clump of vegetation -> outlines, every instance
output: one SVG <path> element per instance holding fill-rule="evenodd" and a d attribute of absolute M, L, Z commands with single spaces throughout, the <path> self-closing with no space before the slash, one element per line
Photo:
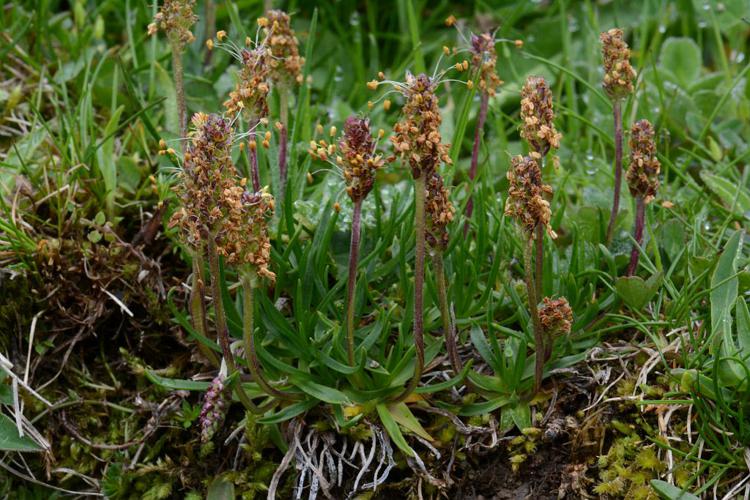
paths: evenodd
<path fill-rule="evenodd" d="M 104 495 L 114 498 L 273 498 L 597 496 L 643 498 L 741 494 L 746 489 L 750 322 L 747 301 L 747 128 L 746 28 L 735 5 L 682 6 L 679 19 L 673 6 L 512 2 L 508 6 L 430 5 L 402 2 L 384 16 L 380 5 L 360 3 L 259 5 L 169 0 L 152 4 L 42 3 L 33 11 L 13 1 L 0 12 L 6 30 L 0 38 L 0 194 L 0 494 L 12 498 Z M 623 174 L 633 197 L 633 214 L 619 208 Z M 633 219 L 632 245 L 613 234 Z M 629 138 L 629 168 L 623 173 L 624 137 Z M 458 26 L 456 49 L 448 40 Z"/>

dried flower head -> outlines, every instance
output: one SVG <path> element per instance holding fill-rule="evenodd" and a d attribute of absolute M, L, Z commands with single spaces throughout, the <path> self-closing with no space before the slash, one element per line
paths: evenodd
<path fill-rule="evenodd" d="M 201 430 L 201 440 L 204 444 L 210 440 L 221 425 L 225 417 L 224 382 L 225 378 L 222 374 L 218 374 L 212 381 L 204 397 L 199 419 Z"/>
<path fill-rule="evenodd" d="M 614 28 L 600 34 L 600 40 L 602 47 L 602 53 L 604 69 L 603 87 L 605 91 L 611 99 L 621 99 L 634 91 L 633 81 L 635 78 L 635 72 L 630 63 L 630 50 L 627 44 L 624 40 L 623 31 L 617 28 Z"/>
<path fill-rule="evenodd" d="M 539 310 L 540 321 L 542 329 L 547 336 L 551 337 L 570 334 L 573 316 L 571 308 L 566 298 L 552 299 L 548 297 L 544 297 L 542 305 Z"/>
<path fill-rule="evenodd" d="M 239 73 L 239 78 L 234 90 L 229 95 L 229 99 L 223 103 L 229 114 L 235 114 L 244 110 L 255 120 L 268 116 L 268 106 L 267 99 L 270 89 L 268 82 L 269 69 L 266 46 L 259 45 L 252 49 L 241 49 L 240 54 L 242 61 L 242 68 Z"/>
<path fill-rule="evenodd" d="M 449 235 L 447 229 L 448 224 L 454 219 L 455 209 L 449 198 L 449 192 L 445 186 L 442 178 L 437 172 L 433 172 L 431 176 L 427 179 L 426 186 L 425 211 L 427 215 L 426 220 L 426 238 L 431 247 L 436 249 L 443 250 L 447 247 L 449 240 Z"/>
<path fill-rule="evenodd" d="M 299 54 L 298 41 L 290 23 L 290 17 L 286 12 L 279 10 L 268 10 L 266 17 L 258 18 L 258 23 L 264 30 L 269 51 L 268 65 L 271 71 L 270 75 L 272 80 L 279 85 L 289 85 L 295 82 L 300 84 L 303 78 L 301 71 L 305 61 Z"/>
<path fill-rule="evenodd" d="M 634 197 L 641 196 L 647 204 L 652 201 L 656 194 L 659 186 L 658 176 L 660 171 L 660 163 L 656 156 L 655 133 L 651 123 L 646 119 L 635 122 L 631 129 L 631 136 L 629 141 L 630 151 L 630 164 L 626 174 L 626 178 L 631 193 Z"/>
<path fill-rule="evenodd" d="M 562 135 L 554 128 L 554 114 L 552 98 L 552 94 L 544 78 L 535 76 L 529 76 L 524 85 L 521 92 L 521 116 L 523 123 L 521 129 L 521 137 L 528 142 L 532 150 L 544 156 L 549 152 L 550 148 L 557 149 Z"/>
<path fill-rule="evenodd" d="M 551 212 L 549 202 L 544 198 L 552 194 L 552 187 L 542 184 L 541 172 L 538 161 L 540 157 L 536 152 L 528 156 L 516 156 L 512 158 L 511 167 L 508 171 L 507 178 L 510 184 L 509 189 L 509 195 L 506 201 L 505 214 L 517 218 L 521 226 L 533 237 L 535 233 L 534 229 L 539 225 L 544 226 L 552 238 L 556 237 L 550 226 Z"/>
<path fill-rule="evenodd" d="M 180 202 L 180 207 L 173 216 L 169 226 L 179 226 L 189 244 L 197 248 L 205 237 L 214 239 L 218 253 L 224 256 L 228 264 L 253 266 L 258 275 L 273 279 L 274 275 L 267 268 L 270 257 L 270 244 L 268 239 L 266 221 L 273 208 L 273 198 L 267 192 L 248 194 L 245 190 L 243 181 L 238 181 L 231 157 L 233 130 L 228 120 L 215 114 L 196 113 L 192 120 L 194 128 L 190 135 L 191 141 L 185 154 L 179 182 L 176 188 Z"/>
<path fill-rule="evenodd" d="M 435 84 L 426 74 L 417 75 L 407 74 L 406 83 L 394 83 L 395 88 L 405 97 L 406 101 L 402 109 L 402 118 L 394 127 L 395 135 L 391 137 L 395 153 L 403 159 L 408 161 L 414 178 L 418 178 L 424 173 L 428 178 L 441 162 L 448 164 L 452 163 L 448 153 L 450 145 L 441 143 L 440 125 L 442 119 L 440 114 L 438 97 L 435 93 Z"/>
<path fill-rule="evenodd" d="M 195 0 L 165 0 L 159 11 L 155 16 L 153 21 L 148 27 L 148 31 L 149 35 L 154 35 L 159 29 L 166 33 L 169 40 L 179 51 L 183 50 L 185 46 L 193 42 L 196 39 L 191 31 L 192 26 L 198 19 L 194 12 Z"/>
<path fill-rule="evenodd" d="M 471 62 L 478 75 L 478 87 L 480 91 L 485 92 L 491 96 L 495 96 L 496 88 L 503 83 L 496 73 L 497 54 L 495 48 L 495 37 L 490 33 L 486 32 L 479 35 L 471 34 Z"/>

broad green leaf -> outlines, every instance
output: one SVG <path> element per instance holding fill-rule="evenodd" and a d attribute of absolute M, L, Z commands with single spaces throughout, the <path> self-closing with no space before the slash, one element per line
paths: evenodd
<path fill-rule="evenodd" d="M 376 407 L 380 420 L 389 436 L 400 450 L 410 457 L 415 456 L 415 452 L 406 441 L 396 421 L 385 404 L 378 404 Z"/>
<path fill-rule="evenodd" d="M 236 497 L 234 484 L 231 482 L 221 478 L 217 478 L 209 485 L 207 493 L 206 500 L 234 500 Z"/>
<path fill-rule="evenodd" d="M 20 436 L 16 424 L 4 414 L 0 414 L 0 450 L 18 452 L 27 452 L 31 451 L 36 452 L 44 450 L 37 443 L 27 436 Z"/>
<path fill-rule="evenodd" d="M 671 37 L 666 40 L 662 46 L 660 58 L 660 65 L 665 69 L 672 73 L 678 79 L 678 83 L 684 88 L 688 88 L 699 75 L 702 65 L 701 51 L 695 41 L 689 38 L 683 38 Z"/>
<path fill-rule="evenodd" d="M 197 381 L 181 379 L 173 379 L 160 376 L 153 372 L 152 370 L 146 369 L 145 372 L 146 378 L 155 384 L 166 389 L 173 390 L 203 391 L 207 390 L 210 384 L 209 382 Z"/>
<path fill-rule="evenodd" d="M 715 175 L 703 170 L 700 175 L 706 185 L 718 198 L 720 202 L 729 208 L 733 208 L 733 214 L 739 217 L 743 217 L 745 213 L 750 212 L 750 195 L 743 189 L 741 185 L 721 176 Z"/>
<path fill-rule="evenodd" d="M 508 404 L 512 400 L 507 396 L 501 396 L 484 402 L 467 405 L 460 410 L 459 415 L 464 416 L 468 416 L 483 415 L 491 413 L 491 412 Z"/>
<path fill-rule="evenodd" d="M 116 159 L 114 151 L 114 135 L 118 128 L 121 115 L 125 108 L 122 104 L 113 113 L 102 134 L 102 143 L 97 153 L 97 162 L 104 182 L 108 205 L 117 187 L 117 174 Z"/>
<path fill-rule="evenodd" d="M 510 413 L 510 417 L 517 428 L 521 430 L 531 427 L 531 413 L 529 404 L 524 402 L 519 402 L 514 405 L 504 410 L 505 411 Z"/>
<path fill-rule="evenodd" d="M 690 493 L 686 492 L 675 486 L 668 483 L 668 482 L 661 480 L 654 479 L 650 481 L 652 487 L 663 500 L 699 500 L 699 497 Z"/>
<path fill-rule="evenodd" d="M 658 273 L 651 276 L 647 281 L 637 276 L 629 276 L 617 278 L 615 286 L 618 296 L 633 310 L 640 310 L 651 300 L 658 290 L 661 285 L 662 279 L 662 274 Z"/>
<path fill-rule="evenodd" d="M 265 425 L 283 422 L 291 419 L 305 412 L 314 407 L 318 404 L 318 400 L 314 399 L 309 399 L 307 400 L 301 401 L 288 406 L 276 413 L 268 415 L 258 419 L 257 422 Z"/>
<path fill-rule="evenodd" d="M 433 438 L 426 431 L 414 416 L 405 403 L 401 402 L 396 404 L 388 405 L 388 408 L 391 414 L 398 424 L 405 429 L 429 441 L 433 441 Z"/>
<path fill-rule="evenodd" d="M 470 331 L 470 338 L 477 351 L 486 363 L 490 365 L 496 373 L 502 372 L 502 367 L 496 356 L 489 344 L 482 329 L 477 325 L 473 325 Z"/>
<path fill-rule="evenodd" d="M 158 81 L 157 92 L 160 96 L 165 98 L 164 104 L 165 122 L 165 128 L 175 135 L 179 135 L 179 121 L 177 101 L 177 96 L 174 83 L 168 72 L 158 63 L 154 61 L 154 65 Z"/>
<path fill-rule="evenodd" d="M 711 307 L 711 334 L 716 342 L 722 336 L 731 334 L 732 322 L 731 309 L 733 308 L 738 295 L 737 261 L 741 251 L 742 231 L 736 231 L 727 243 L 719 260 L 712 276 L 710 297 Z"/>
<path fill-rule="evenodd" d="M 750 360 L 750 312 L 744 298 L 738 296 L 736 308 L 737 330 L 737 336 L 738 346 L 742 353 L 743 358 Z"/>
<path fill-rule="evenodd" d="M 321 401 L 332 404 L 340 404 L 347 405 L 352 403 L 347 396 L 339 390 L 319 384 L 308 379 L 297 375 L 290 375 L 289 379 L 291 383 L 307 394 Z"/>

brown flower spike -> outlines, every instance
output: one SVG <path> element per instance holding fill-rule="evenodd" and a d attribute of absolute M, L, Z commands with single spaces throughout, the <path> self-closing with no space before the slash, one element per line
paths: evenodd
<path fill-rule="evenodd" d="M 538 162 L 541 158 L 537 152 L 527 156 L 516 156 L 512 158 L 511 167 L 506 174 L 510 184 L 509 189 L 509 195 L 506 202 L 505 214 L 516 218 L 532 239 L 535 237 L 535 228 L 539 225 L 545 228 L 550 236 L 554 238 L 557 236 L 550 226 L 551 211 L 549 203 L 545 198 L 552 194 L 552 188 L 542 183 L 541 171 Z"/>
<path fill-rule="evenodd" d="M 402 119 L 394 127 L 395 136 L 390 137 L 396 154 L 408 162 L 415 179 L 424 174 L 428 179 L 441 162 L 448 164 L 452 163 L 448 153 L 450 145 L 441 143 L 441 136 L 440 131 L 441 117 L 433 83 L 429 77 L 423 74 L 416 76 L 408 73 L 405 84 L 397 84 L 395 88 L 407 98 L 402 110 Z"/>
<path fill-rule="evenodd" d="M 521 129 L 521 137 L 528 142 L 532 150 L 538 153 L 543 157 L 552 149 L 558 149 L 562 135 L 554 128 L 554 114 L 552 98 L 552 94 L 544 78 L 535 76 L 529 76 L 526 81 L 521 92 L 521 116 L 523 123 Z"/>
<path fill-rule="evenodd" d="M 618 28 L 614 28 L 600 34 L 600 40 L 602 47 L 602 54 L 605 74 L 603 80 L 603 87 L 608 96 L 613 100 L 620 99 L 630 94 L 634 91 L 633 81 L 636 75 L 630 63 L 630 50 L 624 39 L 623 31 Z"/>
<path fill-rule="evenodd" d="M 541 326 L 545 334 L 549 338 L 570 333 L 572 324 L 572 311 L 566 298 L 552 299 L 548 297 L 544 297 L 542 305 L 539 310 Z"/>
<path fill-rule="evenodd" d="M 492 34 L 486 32 L 479 35 L 471 34 L 471 62 L 478 75 L 478 86 L 480 91 L 485 92 L 491 96 L 495 96 L 496 88 L 503 83 L 496 73 L 497 54 L 495 48 L 495 40 Z"/>
<path fill-rule="evenodd" d="M 384 165 L 385 161 L 381 155 L 375 154 L 376 143 L 370 131 L 369 120 L 352 116 L 345 121 L 343 137 L 339 140 L 337 162 L 343 169 L 343 173 L 346 184 L 346 192 L 354 202 L 363 200 L 372 189 L 374 184 L 376 170 Z"/>
<path fill-rule="evenodd" d="M 656 147 L 654 139 L 654 130 L 650 122 L 644 119 L 633 124 L 629 143 L 630 149 L 630 164 L 626 174 L 626 177 L 631 194 L 635 197 L 642 197 L 646 203 L 652 201 L 656 194 L 659 186 L 658 176 L 660 171 L 660 163 L 656 156 Z"/>
<path fill-rule="evenodd" d="M 199 247 L 203 238 L 213 238 L 217 253 L 224 256 L 228 264 L 240 265 L 251 264 L 259 275 L 274 280 L 274 275 L 267 269 L 270 258 L 270 244 L 267 232 L 266 220 L 273 209 L 273 198 L 267 193 L 246 193 L 243 182 L 236 179 L 231 156 L 233 133 L 230 123 L 226 119 L 214 114 L 195 113 L 192 122 L 195 128 L 191 134 L 191 142 L 185 154 L 183 168 L 180 174 L 180 181 L 176 188 L 181 205 L 170 220 L 170 226 L 179 226 L 192 246 Z"/>
<path fill-rule="evenodd" d="M 153 21 L 148 27 L 148 31 L 149 35 L 154 35 L 159 29 L 166 33 L 170 43 L 180 51 L 184 50 L 185 46 L 193 42 L 195 38 L 190 28 L 196 23 L 198 19 L 194 12 L 195 0 L 165 0 L 159 11 L 155 16 Z"/>
<path fill-rule="evenodd" d="M 294 82 L 301 83 L 302 79 L 301 71 L 305 61 L 299 54 L 298 41 L 291 26 L 290 17 L 286 12 L 279 10 L 271 10 L 266 13 L 266 17 L 258 18 L 258 25 L 263 28 L 266 35 L 266 42 L 270 50 L 268 61 L 271 79 L 278 85 L 287 86 Z"/>
<path fill-rule="evenodd" d="M 233 115 L 244 110 L 249 114 L 251 119 L 256 120 L 268 116 L 268 106 L 267 99 L 270 89 L 268 82 L 269 68 L 267 54 L 267 48 L 263 45 L 259 45 L 252 50 L 244 49 L 240 52 L 242 60 L 242 68 L 239 74 L 239 78 L 234 90 L 230 92 L 229 99 L 224 102 L 224 106 L 229 114 Z"/>
<path fill-rule="evenodd" d="M 445 250 L 449 241 L 449 235 L 447 229 L 449 223 L 454 219 L 455 209 L 449 198 L 449 193 L 443 182 L 442 178 L 437 172 L 433 172 L 431 176 L 427 179 L 426 188 L 425 210 L 426 214 L 426 238 L 430 246 L 441 251 Z"/>

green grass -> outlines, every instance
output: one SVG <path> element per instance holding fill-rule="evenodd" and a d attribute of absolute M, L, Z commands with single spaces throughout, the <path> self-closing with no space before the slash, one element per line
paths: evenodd
<path fill-rule="evenodd" d="M 698 495 L 725 494 L 747 474 L 745 451 L 750 444 L 750 316 L 747 312 L 748 252 L 744 244 L 750 206 L 747 172 L 750 108 L 747 1 L 550 2 L 456 3 L 446 2 L 286 2 L 305 57 L 304 78 L 291 97 L 289 176 L 284 203 L 272 222 L 271 269 L 278 275 L 274 286 L 255 292 L 256 343 L 266 377 L 295 398 L 276 402 L 250 380 L 229 379 L 270 410 L 256 418 L 232 403 L 214 442 L 201 445 L 198 417 L 204 391 L 217 370 L 198 355 L 198 345 L 222 355 L 213 333 L 205 337 L 191 326 L 184 285 L 191 270 L 183 240 L 166 225 L 177 204 L 173 192 L 179 161 L 157 153 L 159 138 L 179 152 L 177 105 L 165 36 L 147 37 L 146 28 L 157 9 L 143 2 L 74 1 L 67 11 L 61 2 L 11 3 L 0 10 L 0 104 L 0 300 L 0 352 L 15 364 L 11 371 L 23 379 L 26 362 L 31 362 L 30 387 L 37 388 L 54 406 L 48 408 L 21 386 L 24 414 L 52 444 L 53 472 L 47 479 L 43 454 L 18 451 L 0 435 L 2 493 L 14 498 L 47 497 L 43 484 L 72 491 L 103 491 L 116 498 L 162 498 L 223 488 L 260 497 L 291 443 L 288 431 L 303 420 L 308 428 L 376 445 L 370 423 L 383 429 L 394 448 L 400 477 L 411 474 L 404 457 L 432 453 L 417 436 L 449 454 L 453 442 L 443 437 L 444 422 L 423 408 L 435 407 L 479 427 L 494 419 L 511 435 L 540 423 L 550 397 L 529 399 L 536 353 L 523 280 L 523 238 L 512 219 L 504 215 L 510 156 L 526 151 L 519 135 L 519 92 L 527 75 L 544 75 L 554 94 L 557 128 L 563 135 L 558 162 L 547 161 L 543 177 L 554 189 L 551 224 L 560 237 L 545 240 L 543 296 L 567 297 L 575 315 L 571 335 L 556 338 L 544 388 L 565 384 L 567 374 L 602 368 L 591 353 L 637 353 L 611 368 L 625 377 L 606 394 L 605 385 L 589 388 L 591 402 L 627 390 L 637 400 L 617 409 L 666 465 L 669 451 L 680 466 L 653 474 Z M 340 175 L 306 153 L 317 124 L 339 128 L 352 113 L 369 117 L 373 130 L 385 129 L 384 152 L 403 100 L 393 93 L 390 112 L 365 84 L 382 70 L 390 80 L 403 80 L 406 71 L 431 73 L 444 46 L 465 45 L 443 21 L 451 13 L 473 30 L 490 19 L 499 39 L 524 40 L 523 49 L 499 42 L 497 69 L 504 84 L 492 98 L 473 189 L 475 203 L 469 238 L 463 234 L 470 157 L 478 104 L 477 90 L 450 81 L 439 88 L 443 141 L 451 143 L 453 166 L 441 168 L 457 210 L 445 259 L 448 293 L 466 362 L 459 375 L 446 368 L 436 277 L 427 258 L 424 313 L 427 373 L 407 404 L 391 404 L 415 369 L 413 327 L 414 200 L 410 169 L 397 161 L 384 168 L 363 207 L 362 243 L 355 296 L 356 364 L 348 364 L 344 329 L 351 204 Z M 660 193 L 646 211 L 646 236 L 637 277 L 623 278 L 631 247 L 634 204 L 625 188 L 615 239 L 608 248 L 604 243 L 611 198 L 613 148 L 611 106 L 601 87 L 599 32 L 616 26 L 625 29 L 637 74 L 636 93 L 623 104 L 624 127 L 643 117 L 654 123 L 662 169 Z M 202 5 L 199 1 L 196 38 L 183 55 L 188 111 L 219 112 L 237 74 L 232 56 L 217 49 L 206 66 Z M 238 42 L 255 33 L 261 2 L 217 2 L 217 26 Z M 230 336 L 242 339 L 242 294 L 237 270 L 224 266 L 220 277 Z M 278 94 L 271 92 L 271 148 L 258 148 L 261 178 L 278 199 Z M 663 433 L 651 413 L 639 413 L 647 405 L 676 408 Z M 0 402 L 7 417 L 15 418 L 10 376 L 0 383 Z M 67 414 L 88 444 L 65 430 L 62 410 L 78 399 L 83 408 Z M 156 213 L 158 234 L 145 243 L 135 237 Z M 589 474 L 594 486 L 606 476 L 591 457 Z M 295 480 L 291 469 L 283 477 L 279 492 L 289 493 Z M 224 438 L 244 427 L 244 449 Z M 138 442 L 112 450 L 90 444 Z M 148 434 L 149 419 L 158 414 L 161 427 Z M 443 68 L 464 59 L 461 54 L 444 59 Z M 235 150 L 236 165 L 245 174 L 246 163 Z M 131 321 L 117 300 L 136 313 Z"/>

